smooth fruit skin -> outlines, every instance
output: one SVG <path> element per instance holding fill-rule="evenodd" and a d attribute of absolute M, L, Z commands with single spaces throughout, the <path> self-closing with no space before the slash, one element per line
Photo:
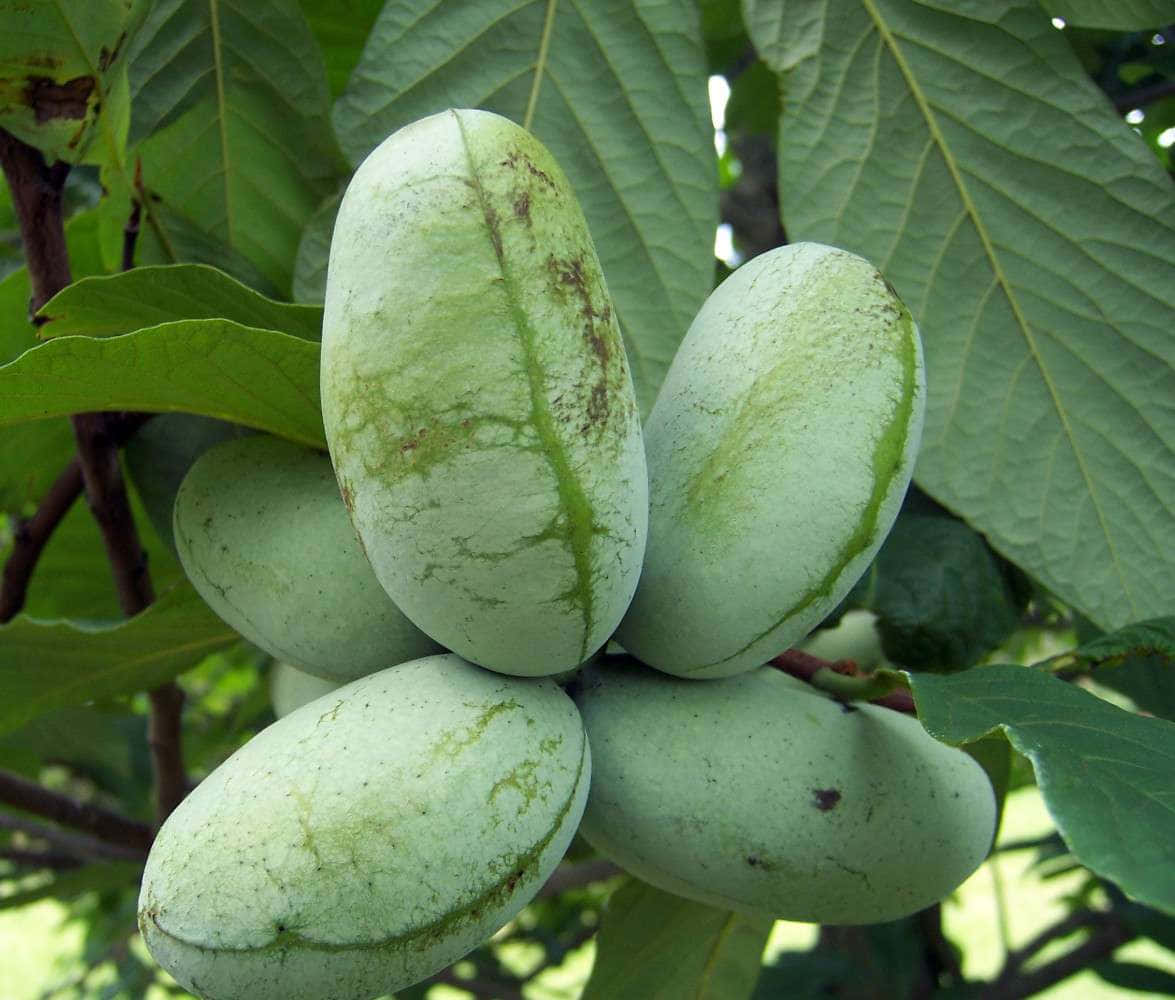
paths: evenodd
<path fill-rule="evenodd" d="M 805 242 L 771 250 L 741 266 L 709 297 L 683 339 L 644 429 L 650 485 L 649 539 L 640 585 L 615 638 L 628 652 L 662 671 L 692 678 L 722 677 L 753 669 L 797 642 L 830 613 L 866 569 L 893 523 L 911 476 L 921 434 L 925 389 L 920 337 L 910 314 L 874 267 L 853 253 Z"/>
<path fill-rule="evenodd" d="M 585 220 L 565 176 L 543 145 L 509 120 L 486 112 L 458 110 L 427 117 L 394 133 L 362 163 L 343 198 L 332 241 L 326 292 L 321 374 L 324 425 L 340 488 L 377 577 L 404 613 L 443 645 L 492 670 L 529 675 L 557 673 L 577 665 L 606 643 L 627 607 L 640 571 L 647 525 L 647 484 L 637 405 L 619 331 Z"/>
<path fill-rule="evenodd" d="M 398 663 L 441 651 L 439 646 L 407 620 L 378 584 L 357 541 L 338 492 L 330 462 L 325 455 L 281 439 L 260 435 L 225 442 L 207 451 L 192 465 L 176 496 L 173 524 L 176 547 L 187 577 L 211 608 L 230 626 L 270 654 L 316 676 L 342 683 Z"/>
<path fill-rule="evenodd" d="M 771 667 L 705 684 L 669 677 L 623 658 L 620 663 L 586 669 L 575 696 L 593 747 L 593 780 L 580 832 L 596 848 L 636 876 L 664 890 L 719 907 L 795 921 L 858 925 L 895 919 L 934 903 L 958 886 L 986 857 L 994 834 L 995 801 L 987 776 L 969 755 L 932 739 L 915 719 L 889 709 L 863 704 L 844 705 Z"/>
<path fill-rule="evenodd" d="M 152 956 L 187 989 L 210 1000 L 360 1000 L 415 984 L 477 946 L 522 908 L 553 871 L 575 832 L 589 785 L 590 759 L 583 728 L 573 704 L 551 680 L 504 677 L 473 666 L 450 654 L 425 658 L 364 677 L 298 709 L 265 729 L 200 784 L 161 827 L 146 864 L 139 903 L 139 924 Z"/>

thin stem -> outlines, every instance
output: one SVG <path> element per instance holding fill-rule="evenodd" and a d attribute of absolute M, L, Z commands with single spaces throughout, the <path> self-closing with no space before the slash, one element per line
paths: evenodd
<path fill-rule="evenodd" d="M 13 848 L 0 848 L 0 861 L 6 861 L 21 867 L 38 869 L 45 868 L 57 870 L 66 870 L 82 866 L 83 861 L 74 855 L 59 852 Z"/>
<path fill-rule="evenodd" d="M 181 802 L 188 792 L 188 783 L 182 754 L 182 710 L 185 698 L 183 690 L 174 682 L 169 682 L 149 692 L 151 711 L 148 726 L 148 743 L 151 750 L 155 776 L 155 801 L 157 822 L 161 824 Z"/>
<path fill-rule="evenodd" d="M 789 649 L 770 660 L 769 664 L 842 700 L 862 700 L 906 714 L 915 714 L 915 706 L 911 693 L 899 687 L 900 681 L 891 674 L 859 674 L 856 663 L 851 660 L 827 661 L 798 649 Z"/>
<path fill-rule="evenodd" d="M 145 850 L 151 843 L 152 833 L 147 825 L 97 805 L 82 802 L 7 771 L 0 770 L 0 801 L 15 808 L 85 832 L 108 843 L 125 847 Z"/>
<path fill-rule="evenodd" d="M 17 523 L 11 552 L 4 566 L 0 587 L 0 623 L 8 622 L 20 612 L 25 603 L 29 583 L 42 551 L 58 525 L 64 518 L 83 489 L 83 481 L 80 463 L 76 457 L 69 462 L 50 488 L 33 516 Z"/>
<path fill-rule="evenodd" d="M 37 840 L 41 840 L 65 853 L 79 858 L 100 860 L 143 861 L 146 856 L 146 850 L 112 843 L 88 836 L 67 831 L 18 816 L 0 812 L 0 830 L 9 830 Z"/>

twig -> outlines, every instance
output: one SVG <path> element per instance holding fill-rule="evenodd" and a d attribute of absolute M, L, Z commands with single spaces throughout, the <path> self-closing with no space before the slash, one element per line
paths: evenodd
<path fill-rule="evenodd" d="M 83 489 L 81 467 L 76 457 L 69 462 L 50 488 L 33 516 L 17 523 L 11 552 L 4 566 L 0 587 L 0 623 L 8 622 L 20 612 L 26 600 L 28 586 L 41 553 L 57 526 L 64 518 Z"/>
<path fill-rule="evenodd" d="M 1133 90 L 1125 94 L 1116 96 L 1113 100 L 1115 108 L 1120 112 L 1124 112 L 1150 104 L 1169 96 L 1175 95 L 1175 80 L 1167 79 L 1149 86 Z"/>
<path fill-rule="evenodd" d="M 147 825 L 96 805 L 81 802 L 12 773 L 0 769 L 0 801 L 21 810 L 85 832 L 110 844 L 128 848 L 144 850 L 150 846 L 153 834 Z"/>
<path fill-rule="evenodd" d="M 1094 930 L 1084 942 L 1056 959 L 1028 972 L 1018 972 L 1006 976 L 1002 974 L 997 980 L 982 990 L 983 1000 L 1023 1000 L 1036 995 L 1112 954 L 1117 948 L 1136 937 L 1136 933 L 1120 921 L 1100 913 Z"/>
<path fill-rule="evenodd" d="M 154 594 L 144 552 L 133 519 L 119 465 L 116 438 L 117 417 L 100 413 L 81 413 L 71 417 L 88 504 L 100 528 L 123 611 L 129 618 L 152 604 Z M 0 160 L 9 184 L 20 228 L 33 294 L 29 310 L 34 316 L 50 297 L 68 285 L 71 279 L 62 210 L 62 191 L 69 167 L 59 163 L 49 167 L 39 151 L 0 129 Z M 160 823 L 178 800 L 185 785 L 177 729 L 182 696 L 173 681 L 151 692 L 153 741 L 152 758 L 156 781 L 156 801 L 162 809 L 156 818 Z"/>
<path fill-rule="evenodd" d="M 886 678 L 860 674 L 854 660 L 827 661 L 798 649 L 789 649 L 770 660 L 769 664 L 793 676 L 846 700 L 858 699 L 907 714 L 916 714 L 912 693 L 902 690 L 892 690 L 892 682 Z"/>
<path fill-rule="evenodd" d="M 35 868 L 50 868 L 56 870 L 62 870 L 80 867 L 83 863 L 79 858 L 70 854 L 47 851 L 12 848 L 0 848 L 0 859 L 22 867 Z"/>
<path fill-rule="evenodd" d="M 134 268 L 135 249 L 140 229 L 141 212 L 142 208 L 141 193 L 142 178 L 141 173 L 141 160 L 137 160 L 136 165 L 132 198 L 132 207 L 130 215 L 124 228 L 121 267 L 122 271 L 128 271 Z"/>
<path fill-rule="evenodd" d="M 112 843 L 84 835 L 66 831 L 17 816 L 0 812 L 0 829 L 10 830 L 38 840 L 42 840 L 65 853 L 76 857 L 102 860 L 143 861 L 146 856 L 146 850 Z"/>

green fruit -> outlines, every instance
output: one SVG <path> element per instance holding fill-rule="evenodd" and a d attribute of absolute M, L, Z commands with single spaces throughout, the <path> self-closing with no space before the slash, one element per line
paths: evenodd
<path fill-rule="evenodd" d="M 649 540 L 640 585 L 616 638 L 627 651 L 664 672 L 695 678 L 723 677 L 754 668 L 797 642 L 834 609 L 869 564 L 893 522 L 910 479 L 921 431 L 925 388 L 920 338 L 909 313 L 874 267 L 851 253 L 815 244 L 795 244 L 767 252 L 737 269 L 706 301 L 679 348 L 645 428 L 650 487 Z"/>
<path fill-rule="evenodd" d="M 362 1000 L 418 982 L 473 949 L 521 909 L 550 875 L 574 834 L 586 798 L 590 768 L 587 742 L 575 706 L 551 680 L 503 677 L 444 654 L 407 663 L 367 676 L 301 708 L 265 729 L 200 784 L 161 827 L 146 864 L 139 903 L 139 925 L 152 956 L 185 987 L 210 1000 Z"/>
<path fill-rule="evenodd" d="M 933 740 L 913 717 L 865 704 L 844 705 L 771 667 L 706 684 L 672 678 L 624 660 L 586 670 L 575 697 L 593 748 L 593 780 L 580 832 L 593 846 L 638 877 L 662 889 L 715 906 L 789 920 L 857 924 L 893 920 L 936 902 L 960 884 L 985 858 L 994 834 L 995 804 L 991 786 L 982 768 L 967 754 Z"/>
<path fill-rule="evenodd" d="M 619 331 L 585 220 L 568 182 L 547 150 L 525 130 L 491 113 L 461 110 L 434 115 L 401 129 L 379 146 L 360 167 L 343 198 L 332 239 L 323 328 L 321 392 L 325 429 L 339 484 L 377 578 L 410 619 L 448 648 L 490 669 L 527 675 L 558 673 L 582 662 L 607 641 L 628 604 L 640 571 L 647 521 L 647 485 L 637 406 Z"/>
<path fill-rule="evenodd" d="M 192 465 L 177 494 L 173 521 L 176 546 L 187 576 L 208 605 L 234 629 L 272 655 L 310 673 L 339 682 L 438 651 L 439 647 L 407 620 L 379 586 L 354 535 L 326 456 L 278 438 L 256 436 L 225 442 L 206 452 Z"/>
<path fill-rule="evenodd" d="M 277 662 L 272 667 L 269 678 L 271 703 L 276 717 L 281 718 L 310 702 L 337 689 L 338 683 L 304 672 L 287 663 Z"/>
<path fill-rule="evenodd" d="M 82 162 L 94 137 L 99 113 L 117 118 L 126 114 L 129 101 L 125 57 L 130 41 L 151 5 L 145 0 L 27 0 L 0 3 L 0 126 L 43 153 L 47 161 Z"/>

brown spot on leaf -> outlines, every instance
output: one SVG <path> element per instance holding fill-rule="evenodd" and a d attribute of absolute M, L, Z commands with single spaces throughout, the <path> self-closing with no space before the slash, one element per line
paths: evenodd
<path fill-rule="evenodd" d="M 516 149 L 511 151 L 504 160 L 500 161 L 500 165 L 509 167 L 516 170 L 524 169 L 533 176 L 539 179 L 554 191 L 557 191 L 557 186 L 552 178 L 535 164 L 526 153 Z"/>
<path fill-rule="evenodd" d="M 821 811 L 827 812 L 836 807 L 841 798 L 841 793 L 836 788 L 829 788 L 827 789 L 813 789 L 814 805 Z"/>
<path fill-rule="evenodd" d="M 95 86 L 95 79 L 91 76 L 81 76 L 60 84 L 48 77 L 30 76 L 27 81 L 24 94 L 25 103 L 33 110 L 38 124 L 57 119 L 78 120 L 86 118 L 88 100 Z"/>

